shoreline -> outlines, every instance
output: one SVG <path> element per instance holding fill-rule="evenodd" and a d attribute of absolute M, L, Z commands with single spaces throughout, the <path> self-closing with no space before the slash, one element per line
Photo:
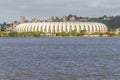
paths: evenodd
<path fill-rule="evenodd" d="M 74 36 L 70 37 L 0 37 L 1 38 L 120 38 L 120 36 L 117 36 L 113 37 L 115 36 L 111 37 L 79 37 Z"/>

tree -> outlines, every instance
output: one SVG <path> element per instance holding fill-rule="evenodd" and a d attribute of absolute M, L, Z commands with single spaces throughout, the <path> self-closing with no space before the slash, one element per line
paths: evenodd
<path fill-rule="evenodd" d="M 79 36 L 79 34 L 76 30 L 72 30 L 74 31 L 71 31 L 71 35 L 74 36 Z"/>
<path fill-rule="evenodd" d="M 80 33 L 80 35 L 85 35 L 86 34 L 86 30 L 81 30 Z"/>

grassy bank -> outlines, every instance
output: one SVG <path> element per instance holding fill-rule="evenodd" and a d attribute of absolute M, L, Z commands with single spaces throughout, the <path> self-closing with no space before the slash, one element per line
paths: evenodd
<path fill-rule="evenodd" d="M 107 33 L 103 33 L 95 32 L 97 33 L 88 34 L 87 32 L 83 31 L 79 32 L 79 33 L 75 31 L 70 31 L 72 32 L 60 32 L 54 33 L 56 32 L 50 33 L 36 32 L 21 32 L 23 33 L 15 32 L 0 32 L 0 37 L 118 37 L 120 36 L 114 33 L 106 32 Z"/>

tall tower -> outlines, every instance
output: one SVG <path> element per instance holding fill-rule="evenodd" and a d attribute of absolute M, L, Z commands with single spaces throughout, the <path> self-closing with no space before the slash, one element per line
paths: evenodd
<path fill-rule="evenodd" d="M 20 17 L 20 22 L 23 23 L 25 23 L 25 17 L 23 16 Z"/>

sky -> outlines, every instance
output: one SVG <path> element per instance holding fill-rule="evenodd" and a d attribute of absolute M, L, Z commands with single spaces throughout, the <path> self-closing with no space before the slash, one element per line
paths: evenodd
<path fill-rule="evenodd" d="M 0 23 L 5 22 L 11 22 L 15 20 L 18 20 L 19 22 L 20 16 L 24 16 L 28 19 L 36 18 L 39 19 L 47 19 L 53 16 L 63 16 L 71 14 L 79 16 L 90 17 L 97 17 L 105 15 L 111 16 L 115 16 L 120 14 L 120 0 L 0 0 Z"/>

